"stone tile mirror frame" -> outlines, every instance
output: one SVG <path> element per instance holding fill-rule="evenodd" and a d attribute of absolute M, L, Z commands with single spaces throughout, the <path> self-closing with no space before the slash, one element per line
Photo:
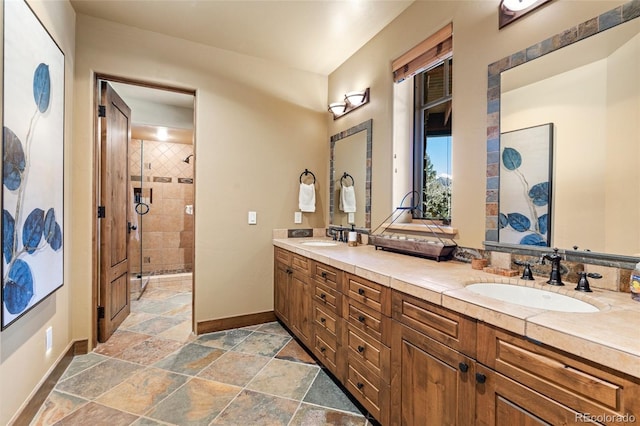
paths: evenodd
<path fill-rule="evenodd" d="M 502 72 L 582 40 L 640 16 L 640 0 L 632 0 L 601 15 L 579 24 L 536 44 L 497 61 L 488 66 L 487 113 L 487 166 L 485 240 L 484 245 L 487 250 L 504 251 L 535 255 L 542 251 L 547 251 L 547 248 L 498 243 L 498 223 L 500 139 L 500 111 L 501 77 Z M 567 260 L 618 267 L 632 268 L 640 259 L 632 256 L 565 250 Z"/>

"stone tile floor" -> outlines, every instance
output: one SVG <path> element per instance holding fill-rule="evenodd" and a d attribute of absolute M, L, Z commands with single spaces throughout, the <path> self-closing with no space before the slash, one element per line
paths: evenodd
<path fill-rule="evenodd" d="M 148 426 L 163 425 L 227 425 L 242 426 L 265 425 L 357 425 L 368 426 L 372 424 L 294 339 L 277 322 L 196 336 L 191 333 L 191 279 L 181 279 L 150 284 L 140 300 L 132 302 L 132 313 L 108 342 L 101 344 L 91 353 L 75 357 L 31 423 L 35 425 Z"/>

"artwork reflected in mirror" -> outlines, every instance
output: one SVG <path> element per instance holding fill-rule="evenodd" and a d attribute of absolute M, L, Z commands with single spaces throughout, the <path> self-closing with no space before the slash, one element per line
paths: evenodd
<path fill-rule="evenodd" d="M 331 137 L 330 180 L 330 224 L 334 226 L 347 227 L 353 226 L 360 230 L 370 229 L 371 225 L 371 170 L 372 120 L 368 120 Z"/>
<path fill-rule="evenodd" d="M 499 241 L 506 243 L 539 246 L 549 246 L 550 236 L 551 180 L 553 123 L 502 133 L 500 140 L 500 184 Z"/>
<path fill-rule="evenodd" d="M 487 219 L 486 241 L 503 241 L 499 221 L 502 210 L 502 180 L 505 174 L 500 164 L 501 135 L 543 123 L 554 122 L 552 184 L 553 202 L 549 218 L 550 246 L 571 251 L 605 253 L 609 255 L 640 256 L 640 167 L 640 129 L 637 124 L 640 113 L 640 60 L 640 20 L 628 12 L 631 2 L 503 59 L 489 66 L 488 110 Z M 602 16 L 616 21 L 614 26 Z"/>

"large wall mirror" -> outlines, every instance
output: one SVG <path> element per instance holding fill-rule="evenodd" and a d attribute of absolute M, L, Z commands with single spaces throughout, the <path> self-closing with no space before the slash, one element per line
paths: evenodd
<path fill-rule="evenodd" d="M 371 119 L 332 136 L 330 140 L 331 147 L 330 158 L 330 225 L 344 228 L 349 227 L 353 224 L 358 230 L 365 231 L 369 230 L 371 226 L 371 163 L 372 141 L 372 121 Z M 342 196 L 346 195 L 348 190 L 353 193 L 345 197 L 348 205 L 354 204 L 355 209 L 345 208 L 340 201 Z M 346 191 L 343 187 L 353 187 Z"/>
<path fill-rule="evenodd" d="M 487 200 L 486 246 L 492 247 L 499 243 L 499 220 L 500 134 L 553 122 L 552 226 L 550 246 L 564 249 L 566 253 L 608 257 L 617 256 L 623 261 L 630 257 L 640 257 L 640 93 L 640 18 L 640 8 L 637 3 L 630 2 L 493 64 L 489 66 Z"/>

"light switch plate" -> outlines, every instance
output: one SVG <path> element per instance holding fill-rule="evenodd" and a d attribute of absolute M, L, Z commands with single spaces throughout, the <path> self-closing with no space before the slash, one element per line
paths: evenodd
<path fill-rule="evenodd" d="M 302 212 L 298 211 L 294 212 L 294 223 L 297 224 L 301 224 L 302 222 Z"/>
<path fill-rule="evenodd" d="M 348 214 L 348 223 L 351 224 L 355 224 L 355 213 L 351 212 L 349 213 Z"/>
<path fill-rule="evenodd" d="M 253 225 L 257 224 L 257 213 L 254 211 L 249 211 L 248 214 L 248 224 Z"/>

